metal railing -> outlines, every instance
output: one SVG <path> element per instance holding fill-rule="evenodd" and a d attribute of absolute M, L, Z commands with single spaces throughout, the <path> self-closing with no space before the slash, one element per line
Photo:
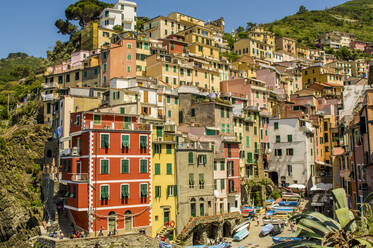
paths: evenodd
<path fill-rule="evenodd" d="M 68 174 L 71 179 L 71 181 L 80 182 L 88 181 L 88 173 L 70 173 Z"/>
<path fill-rule="evenodd" d="M 141 131 L 151 131 L 150 124 L 137 123 L 113 121 L 114 122 L 108 121 L 85 121 L 84 126 L 83 124 L 83 129 L 99 129 L 116 130 L 120 130 Z"/>

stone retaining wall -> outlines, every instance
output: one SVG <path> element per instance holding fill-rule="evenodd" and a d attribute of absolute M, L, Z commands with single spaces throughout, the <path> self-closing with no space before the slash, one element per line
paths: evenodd
<path fill-rule="evenodd" d="M 68 239 L 60 240 L 54 239 L 47 237 L 38 237 L 34 247 L 53 248 L 82 248 L 86 247 L 99 248 L 130 247 L 143 248 L 155 248 L 159 247 L 159 241 L 157 240 L 141 234 L 133 233 L 135 234 L 115 235 L 117 236 L 105 237 L 88 238 L 78 239 Z"/>

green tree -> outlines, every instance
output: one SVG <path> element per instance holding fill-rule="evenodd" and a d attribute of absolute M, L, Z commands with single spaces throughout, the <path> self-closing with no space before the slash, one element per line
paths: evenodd
<path fill-rule="evenodd" d="M 18 80 L 19 79 L 27 77 L 30 75 L 32 70 L 30 66 L 26 65 L 18 65 L 14 70 L 10 72 L 10 75 L 14 77 L 14 78 Z"/>
<path fill-rule="evenodd" d="M 119 32 L 123 32 L 123 27 L 120 25 L 115 25 L 113 28 L 113 30 Z"/>
<path fill-rule="evenodd" d="M 72 24 L 67 20 L 58 19 L 55 23 L 55 25 L 58 29 L 58 32 L 64 35 L 70 35 L 74 33 L 77 29 L 78 28 L 77 26 Z"/>
<path fill-rule="evenodd" d="M 136 22 L 136 30 L 139 32 L 143 32 L 144 30 L 144 23 L 145 23 L 150 20 L 148 17 L 137 17 Z"/>
<path fill-rule="evenodd" d="M 351 50 L 346 47 L 342 47 L 342 48 L 336 51 L 335 53 L 338 59 L 349 61 L 350 60 L 355 60 L 357 59 L 357 55 L 356 53 L 352 53 Z"/>
<path fill-rule="evenodd" d="M 231 50 L 233 50 L 235 39 L 230 33 L 224 33 L 223 39 L 227 41 L 228 42 L 228 46 L 229 46 Z"/>
<path fill-rule="evenodd" d="M 251 22 L 247 22 L 246 30 L 249 31 L 250 30 L 258 24 Z"/>
<path fill-rule="evenodd" d="M 296 13 L 298 14 L 302 14 L 308 12 L 307 8 L 303 5 L 302 4 L 299 8 L 298 12 Z"/>
<path fill-rule="evenodd" d="M 67 20 L 74 21 L 79 21 L 79 26 L 83 27 L 90 22 L 99 19 L 99 17 L 101 13 L 105 8 L 111 7 L 114 5 L 95 0 L 79 0 L 79 1 L 75 3 L 68 6 L 65 11 L 65 15 L 67 19 Z"/>

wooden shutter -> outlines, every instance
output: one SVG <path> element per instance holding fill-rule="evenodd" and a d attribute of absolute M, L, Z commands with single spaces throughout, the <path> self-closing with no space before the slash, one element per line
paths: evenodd
<path fill-rule="evenodd" d="M 189 152 L 188 155 L 188 160 L 189 164 L 193 164 L 193 152 Z"/>
<path fill-rule="evenodd" d="M 160 164 L 156 163 L 158 164 L 155 164 L 155 173 L 156 175 L 160 175 Z"/>
<path fill-rule="evenodd" d="M 148 103 L 148 91 L 144 91 L 144 103 Z"/>
<path fill-rule="evenodd" d="M 121 163 L 122 161 L 121 166 L 122 164 L 121 173 L 127 173 L 125 174 L 129 173 L 129 160 L 122 160 Z"/>
<path fill-rule="evenodd" d="M 128 197 L 129 197 L 129 185 L 121 185 L 121 195 L 123 198 Z"/>
<path fill-rule="evenodd" d="M 167 164 L 167 175 L 172 175 L 172 164 Z"/>

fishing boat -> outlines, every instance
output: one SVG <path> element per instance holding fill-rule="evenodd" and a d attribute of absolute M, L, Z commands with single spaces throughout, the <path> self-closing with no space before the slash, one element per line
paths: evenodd
<path fill-rule="evenodd" d="M 168 244 L 164 242 L 160 242 L 159 247 L 160 248 L 171 248 L 174 246 L 172 244 Z"/>
<path fill-rule="evenodd" d="M 272 237 L 273 242 L 277 244 L 277 243 L 284 242 L 295 241 L 299 241 L 303 240 L 301 238 L 293 237 Z"/>
<path fill-rule="evenodd" d="M 236 241 L 240 241 L 247 237 L 249 233 L 248 229 L 244 229 L 240 231 L 233 235 L 233 240 Z"/>
<path fill-rule="evenodd" d="M 244 215 L 249 215 L 254 213 L 254 208 L 248 207 L 245 207 L 241 208 L 241 214 Z"/>
<path fill-rule="evenodd" d="M 232 247 L 230 243 L 224 242 L 225 243 L 221 243 L 217 245 L 208 246 L 208 248 L 228 248 Z"/>
<path fill-rule="evenodd" d="M 275 206 L 271 208 L 273 209 L 272 210 L 276 212 L 293 212 L 294 210 L 294 208 L 292 207 L 276 206 Z"/>
<path fill-rule="evenodd" d="M 288 192 L 283 192 L 282 194 L 282 198 L 301 198 L 301 195 L 296 193 Z"/>
<path fill-rule="evenodd" d="M 281 206 L 289 206 L 294 207 L 298 206 L 299 202 L 297 201 L 280 201 L 278 204 Z"/>
<path fill-rule="evenodd" d="M 262 236 L 266 236 L 267 235 L 271 232 L 274 227 L 272 224 L 268 224 L 266 225 L 263 227 L 262 227 L 260 235 Z"/>
<path fill-rule="evenodd" d="M 250 226 L 250 221 L 248 220 L 246 221 L 245 221 L 234 227 L 232 231 L 233 233 L 241 231 L 241 230 Z"/>

